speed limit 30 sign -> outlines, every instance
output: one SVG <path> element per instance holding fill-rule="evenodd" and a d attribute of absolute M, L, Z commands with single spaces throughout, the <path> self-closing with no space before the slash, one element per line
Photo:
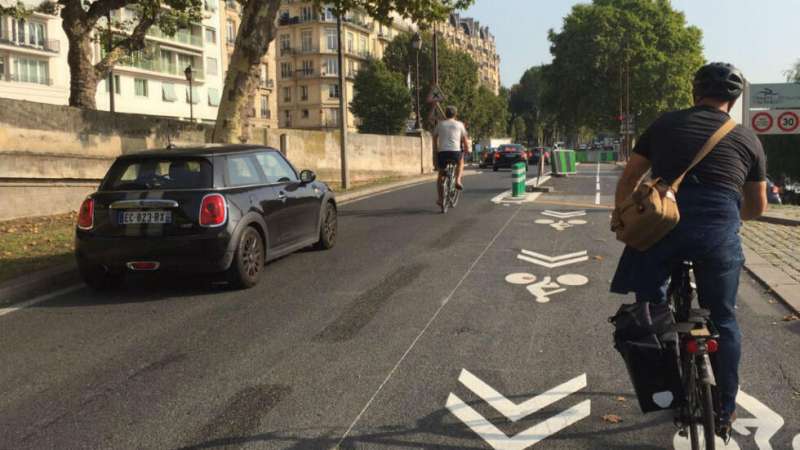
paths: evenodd
<path fill-rule="evenodd" d="M 751 121 L 750 126 L 757 134 L 800 134 L 800 110 L 773 110 L 751 111 Z"/>

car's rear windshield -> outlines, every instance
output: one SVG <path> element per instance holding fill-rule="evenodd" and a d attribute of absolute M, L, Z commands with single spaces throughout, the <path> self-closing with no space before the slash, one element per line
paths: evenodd
<path fill-rule="evenodd" d="M 523 151 L 523 147 L 518 145 L 502 145 L 499 149 L 500 151 L 505 152 L 511 152 L 515 151 L 517 152 L 521 152 Z"/>
<path fill-rule="evenodd" d="M 102 189 L 108 191 L 136 190 L 191 189 L 211 188 L 213 184 L 213 169 L 211 163 L 205 158 L 186 158 L 152 157 L 153 158 L 129 159 L 119 160 L 113 164 L 103 184 Z"/>

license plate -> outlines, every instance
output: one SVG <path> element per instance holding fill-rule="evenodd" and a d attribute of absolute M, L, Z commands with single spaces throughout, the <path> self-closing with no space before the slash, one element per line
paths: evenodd
<path fill-rule="evenodd" d="M 120 213 L 119 219 L 119 223 L 123 225 L 134 224 L 164 224 L 171 223 L 172 219 L 171 211 L 151 210 L 149 211 L 125 211 Z"/>

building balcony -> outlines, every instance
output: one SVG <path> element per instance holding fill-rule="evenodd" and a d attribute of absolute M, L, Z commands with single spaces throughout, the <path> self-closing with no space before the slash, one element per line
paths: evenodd
<path fill-rule="evenodd" d="M 158 26 L 153 26 L 148 30 L 147 35 L 148 37 L 191 46 L 201 48 L 203 47 L 203 38 L 202 34 L 196 33 L 192 33 L 185 29 L 179 30 L 172 36 L 165 35 Z M 198 29 L 203 29 L 199 27 L 195 27 Z"/>
<path fill-rule="evenodd" d="M 0 44 L 10 45 L 18 48 L 36 50 L 52 53 L 60 53 L 60 41 L 56 40 L 42 39 L 38 39 L 33 44 L 23 38 L 21 43 L 19 39 L 16 39 L 8 33 L 3 33 L 0 37 Z"/>
<path fill-rule="evenodd" d="M 295 71 L 294 76 L 295 79 L 302 79 L 313 78 L 315 75 L 315 71 L 312 69 L 299 69 Z"/>
<path fill-rule="evenodd" d="M 258 82 L 258 87 L 264 89 L 270 89 L 268 90 L 274 89 L 275 82 L 274 79 L 259 79 Z"/>
<path fill-rule="evenodd" d="M 368 59 L 372 57 L 372 53 L 368 50 L 356 49 L 347 49 L 345 52 L 346 55 L 353 57 L 364 59 Z"/>
<path fill-rule="evenodd" d="M 52 86 L 54 81 L 50 78 L 29 79 L 25 77 L 22 77 L 18 74 L 0 74 L 0 81 L 7 82 L 29 83 L 33 84 L 37 84 L 45 86 Z"/>
<path fill-rule="evenodd" d="M 120 59 L 114 67 L 120 69 L 124 68 L 137 69 L 152 72 L 159 74 L 172 76 L 178 78 L 185 79 L 184 71 L 186 67 L 180 67 L 176 62 L 167 62 L 157 59 Z M 204 79 L 204 71 L 202 67 L 193 67 L 193 79 L 202 82 Z"/>
<path fill-rule="evenodd" d="M 279 49 L 280 56 L 285 56 L 304 55 L 311 54 L 320 53 L 320 48 L 317 46 L 310 46 L 306 47 L 285 47 Z"/>

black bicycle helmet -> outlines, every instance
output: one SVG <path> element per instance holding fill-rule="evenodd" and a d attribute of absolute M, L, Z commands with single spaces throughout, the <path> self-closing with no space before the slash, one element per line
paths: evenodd
<path fill-rule="evenodd" d="M 700 68 L 695 75 L 693 84 L 695 96 L 702 98 L 706 97 L 727 100 L 736 100 L 741 95 L 744 88 L 744 77 L 741 71 L 734 66 L 726 63 L 714 62 L 706 65 Z"/>

